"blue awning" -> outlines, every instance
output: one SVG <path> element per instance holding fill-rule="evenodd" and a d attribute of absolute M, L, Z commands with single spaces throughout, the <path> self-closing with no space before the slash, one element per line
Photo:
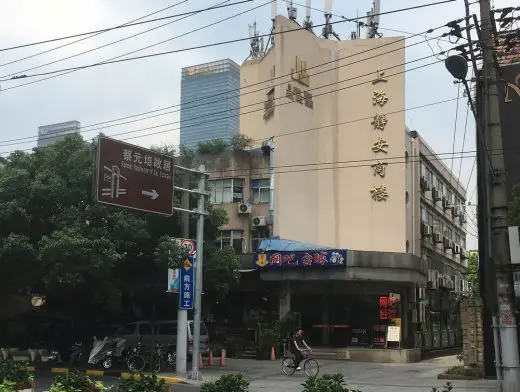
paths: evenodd
<path fill-rule="evenodd" d="M 319 245 L 300 242 L 296 241 L 281 239 L 278 237 L 271 239 L 267 239 L 261 242 L 258 248 L 258 252 L 300 252 L 311 251 L 328 250 L 332 249 L 332 248 Z"/>

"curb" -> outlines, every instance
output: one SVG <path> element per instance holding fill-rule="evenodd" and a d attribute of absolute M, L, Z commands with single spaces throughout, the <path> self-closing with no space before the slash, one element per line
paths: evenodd
<path fill-rule="evenodd" d="M 442 373 L 437 376 L 438 381 L 439 380 L 457 380 L 461 381 L 466 380 L 464 381 L 478 380 L 482 379 L 482 377 L 476 376 L 462 375 L 450 374 Z"/>
<path fill-rule="evenodd" d="M 128 379 L 133 375 L 127 372 L 115 371 L 108 370 L 108 371 L 92 369 L 83 370 L 87 376 L 96 377 L 115 377 L 119 378 Z M 36 373 L 34 372 L 57 374 L 64 374 L 68 372 L 70 368 L 53 367 L 51 368 L 47 367 L 43 367 L 39 368 L 34 366 L 27 366 L 26 368 L 29 372 Z M 178 377 L 161 376 L 160 375 L 156 376 L 168 383 L 190 384 L 183 379 Z"/>

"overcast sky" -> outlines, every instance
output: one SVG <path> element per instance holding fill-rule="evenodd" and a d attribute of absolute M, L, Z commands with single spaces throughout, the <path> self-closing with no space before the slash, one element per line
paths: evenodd
<path fill-rule="evenodd" d="M 40 79 L 36 78 L 0 82 L 0 154 L 4 156 L 16 149 L 34 148 L 38 126 L 76 119 L 85 126 L 179 104 L 180 95 L 180 76 L 182 67 L 228 57 L 240 64 L 249 54 L 249 42 L 237 43 L 87 69 L 17 88 L 10 88 Z M 131 55 L 135 56 L 184 48 L 248 36 L 248 25 L 256 20 L 261 33 L 269 32 L 270 25 L 270 7 L 267 0 L 256 0 L 252 2 L 201 13 L 113 45 L 33 70 L 28 69 L 86 51 L 144 31 L 175 19 L 112 31 L 21 61 L 14 61 L 72 42 L 78 38 L 19 49 L 0 52 L 0 80 L 10 75 L 30 74 L 95 63 L 172 38 L 203 26 L 209 27 Z M 0 17 L 0 49 L 8 47 L 120 25 L 182 1 L 156 0 L 151 1 L 105 0 L 17 0 L 3 2 Z M 464 15 L 463 0 L 458 0 L 453 3 L 381 16 L 380 27 L 385 37 L 419 32 L 442 25 Z M 456 101 L 440 105 L 406 112 L 406 120 L 409 127 L 418 131 L 438 154 L 452 152 L 456 106 Z M 88 139 L 100 132 L 122 139 L 139 136 L 128 141 L 145 146 L 178 143 L 178 111 L 150 119 L 100 130 L 95 127 L 85 127 L 83 136 Z M 457 97 L 457 87 L 440 62 L 430 67 L 408 72 L 406 76 L 406 106 L 411 107 Z M 332 13 L 348 17 L 365 14 L 372 6 L 372 0 L 342 1 L 335 0 Z M 150 17 L 155 18 L 213 6 L 224 0 L 187 0 L 176 6 Z M 407 61 L 426 56 L 440 50 L 436 41 L 431 41 L 431 50 L 420 36 L 406 43 L 423 42 L 406 50 Z M 462 147 L 467 104 L 460 100 L 454 151 L 461 151 Z M 424 4 L 432 0 L 382 0 L 381 12 Z M 475 151 L 474 123 L 470 115 L 464 151 Z M 473 161 L 472 154 L 462 160 L 461 180 L 467 185 Z M 333 27 L 342 38 L 347 38 L 356 26 L 351 23 L 341 23 Z M 474 204 L 476 197 L 474 192 L 476 173 L 474 172 L 467 191 Z M 127 135 L 114 136 L 121 133 L 167 123 L 171 124 Z M 517 4 L 512 0 L 495 0 L 495 8 Z M 323 14 L 312 10 L 314 24 L 323 23 Z M 312 7 L 323 9 L 324 0 L 312 0 Z M 279 1 L 278 12 L 286 16 L 285 1 Z M 222 19 L 247 10 L 245 14 L 220 23 Z M 460 159 L 453 161 L 453 169 L 458 176 Z M 303 7 L 298 7 L 298 20 L 306 14 Z M 469 247 L 477 247 L 471 234 L 468 239 Z M 451 47 L 450 43 L 439 42 L 444 51 Z M 408 68 L 436 60 L 432 58 L 412 65 Z M 477 232 L 470 218 L 470 233 Z M 472 5 L 472 12 L 479 14 L 477 6 Z M 30 138 L 10 143 L 6 140 Z M 476 212 L 470 208 L 470 217 Z M 306 0 L 295 0 L 303 4 Z"/>

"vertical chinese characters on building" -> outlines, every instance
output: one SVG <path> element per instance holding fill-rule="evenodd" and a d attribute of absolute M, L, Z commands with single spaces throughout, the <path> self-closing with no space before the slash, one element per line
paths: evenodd
<path fill-rule="evenodd" d="M 370 191 L 372 199 L 377 202 L 385 201 L 388 199 L 389 195 L 386 185 L 380 184 L 376 184 Z M 372 100 L 372 105 L 375 107 L 382 108 L 388 103 L 389 99 L 386 93 L 383 89 L 377 89 L 373 91 Z M 375 114 L 372 119 L 371 123 L 373 130 L 383 132 L 385 129 L 388 122 L 387 115 L 381 112 Z M 382 137 L 377 137 L 372 146 L 373 153 L 378 155 L 383 154 L 387 154 L 389 145 L 387 141 Z M 386 174 L 387 162 L 383 160 L 379 160 L 375 163 L 370 165 L 374 176 L 383 179 Z M 380 69 L 377 69 L 375 79 L 372 80 L 372 85 L 386 84 L 388 81 L 385 77 L 385 72 Z"/>

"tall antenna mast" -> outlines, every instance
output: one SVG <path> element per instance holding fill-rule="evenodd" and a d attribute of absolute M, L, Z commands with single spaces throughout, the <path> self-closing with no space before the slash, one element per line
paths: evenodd
<path fill-rule="evenodd" d="M 378 28 L 380 19 L 380 0 L 373 0 L 373 8 L 367 14 L 367 38 L 372 38 L 381 37 L 382 35 L 378 32 Z"/>
<path fill-rule="evenodd" d="M 274 46 L 275 42 L 275 22 L 277 14 L 277 0 L 272 0 L 271 5 L 271 14 L 272 26 L 270 39 L 271 41 L 271 45 Z"/>
<path fill-rule="evenodd" d="M 313 25 L 311 19 L 311 0 L 306 0 L 306 17 L 303 23 L 304 28 L 311 32 L 312 34 L 313 30 L 312 27 Z"/>
<path fill-rule="evenodd" d="M 286 0 L 286 4 L 288 13 L 288 16 L 291 21 L 296 22 L 297 16 L 297 10 L 294 6 L 293 8 L 293 1 L 291 0 Z"/>
<path fill-rule="evenodd" d="M 333 31 L 332 25 L 330 22 L 330 20 L 332 16 L 332 0 L 325 0 L 325 24 L 323 28 L 322 35 L 325 39 L 330 39 L 328 38 L 332 35 L 338 40 L 340 40 L 339 35 Z"/>
<path fill-rule="evenodd" d="M 256 20 L 252 25 L 248 25 L 249 30 L 250 44 L 250 54 L 248 58 L 257 59 L 257 58 L 261 57 L 261 53 L 263 52 L 263 42 L 260 41 L 258 30 L 257 32 L 257 27 Z"/>

